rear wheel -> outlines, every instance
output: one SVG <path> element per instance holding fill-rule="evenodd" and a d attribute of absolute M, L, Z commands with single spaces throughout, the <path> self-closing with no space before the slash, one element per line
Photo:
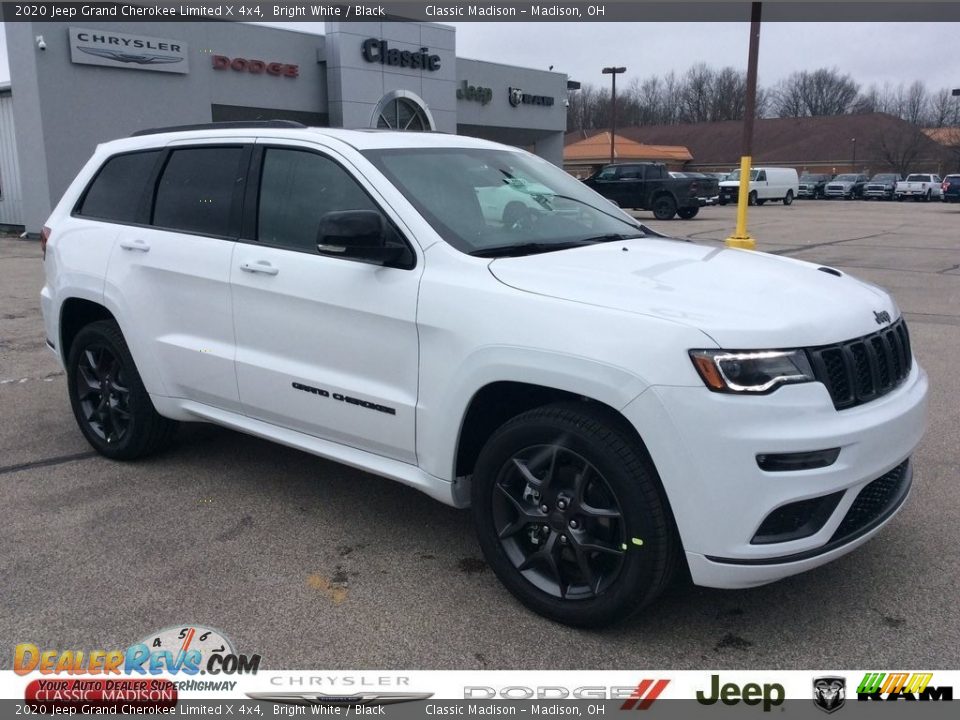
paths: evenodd
<path fill-rule="evenodd" d="M 932 195 L 932 191 L 928 188 L 924 197 L 924 202 L 930 202 L 931 200 Z"/>
<path fill-rule="evenodd" d="M 751 191 L 748 195 L 748 204 L 752 206 L 758 204 L 758 200 L 756 191 Z"/>
<path fill-rule="evenodd" d="M 694 218 L 698 214 L 700 207 L 689 207 L 687 208 L 682 208 L 677 210 L 677 213 L 680 218 L 684 220 L 688 220 Z"/>
<path fill-rule="evenodd" d="M 792 190 L 788 190 L 783 200 L 783 205 L 788 206 L 792 204 L 794 198 Z"/>
<path fill-rule="evenodd" d="M 482 551 L 499 579 L 527 607 L 558 622 L 580 626 L 598 626 L 620 620 L 653 600 L 668 585 L 679 558 L 679 545 L 657 474 L 644 448 L 616 417 L 582 404 L 564 403 L 531 410 L 509 421 L 492 435 L 479 455 L 472 481 L 472 511 Z"/>
<path fill-rule="evenodd" d="M 94 322 L 80 330 L 71 345 L 67 362 L 68 386 L 72 409 L 81 431 L 95 450 L 109 458 L 123 460 L 139 458 L 157 451 L 169 443 L 178 424 L 161 416 L 157 413 L 143 384 L 119 327 L 113 320 Z"/>
<path fill-rule="evenodd" d="M 666 195 L 661 195 L 654 199 L 652 210 L 655 218 L 659 220 L 671 220 L 677 212 L 677 204 L 673 197 Z"/>

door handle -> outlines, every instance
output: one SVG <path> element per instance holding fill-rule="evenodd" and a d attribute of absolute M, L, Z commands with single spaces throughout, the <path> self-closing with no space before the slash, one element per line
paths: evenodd
<path fill-rule="evenodd" d="M 119 244 L 122 249 L 133 251 L 147 252 L 150 250 L 150 246 L 142 240 L 136 239 L 138 240 L 121 240 Z"/>
<path fill-rule="evenodd" d="M 274 276 L 279 273 L 279 269 L 271 265 L 265 261 L 259 261 L 255 263 L 244 263 L 240 265 L 241 270 L 245 272 Z"/>

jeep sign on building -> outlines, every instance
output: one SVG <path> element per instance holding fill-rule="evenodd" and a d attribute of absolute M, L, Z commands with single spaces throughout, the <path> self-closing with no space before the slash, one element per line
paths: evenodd
<path fill-rule="evenodd" d="M 24 226 L 29 233 L 38 233 L 51 209 L 97 144 L 147 128 L 236 120 L 287 119 L 318 126 L 439 131 L 469 135 L 523 147 L 559 165 L 562 161 L 565 116 L 566 75 L 456 57 L 456 31 L 452 26 L 429 23 L 369 22 L 327 22 L 323 36 L 242 23 L 186 22 L 105 23 L 79 18 L 76 22 L 10 23 L 5 24 L 11 76 L 12 121 L 19 173 L 5 174 L 2 204 L 16 197 L 18 206 L 0 214 L 4 223 Z M 9 113 L 0 115 L 0 122 L 11 123 Z"/>

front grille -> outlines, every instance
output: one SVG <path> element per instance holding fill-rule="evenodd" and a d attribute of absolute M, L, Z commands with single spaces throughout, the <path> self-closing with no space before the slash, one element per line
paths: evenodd
<path fill-rule="evenodd" d="M 912 356 L 906 323 L 901 318 L 889 327 L 872 334 L 846 342 L 810 349 L 809 354 L 816 379 L 826 386 L 837 410 L 850 408 L 868 402 L 888 393 L 900 385 L 909 374 L 912 366 Z"/>
<path fill-rule="evenodd" d="M 867 184 L 866 189 L 870 191 L 883 191 L 887 188 L 886 187 L 882 185 L 868 185 Z"/>
<path fill-rule="evenodd" d="M 909 471 L 909 458 L 895 468 L 867 485 L 860 491 L 844 518 L 831 538 L 831 543 L 843 541 L 863 531 L 888 515 L 899 505 L 908 490 L 911 477 Z"/>

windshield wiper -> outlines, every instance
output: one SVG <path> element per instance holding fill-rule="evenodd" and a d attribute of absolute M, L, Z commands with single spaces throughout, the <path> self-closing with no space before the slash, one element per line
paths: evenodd
<path fill-rule="evenodd" d="M 477 257 L 512 257 L 542 253 L 568 249 L 585 245 L 593 244 L 590 240 L 583 241 L 582 240 L 559 243 L 544 243 L 532 242 L 481 248 L 470 252 L 469 255 Z"/>
<path fill-rule="evenodd" d="M 636 234 L 609 233 L 583 239 L 581 242 L 588 243 L 594 243 L 613 242 L 634 239 L 638 239 L 646 236 L 642 231 Z"/>

